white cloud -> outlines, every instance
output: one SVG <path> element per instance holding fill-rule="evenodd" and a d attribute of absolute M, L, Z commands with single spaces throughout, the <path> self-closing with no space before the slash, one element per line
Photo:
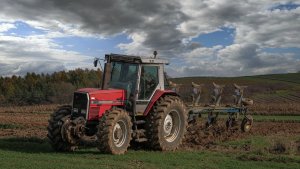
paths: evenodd
<path fill-rule="evenodd" d="M 0 23 L 0 32 L 5 32 L 11 29 L 16 28 L 16 26 L 14 24 L 10 23 Z"/>
<path fill-rule="evenodd" d="M 144 33 L 131 33 L 133 34 L 129 35 L 129 38 L 133 40 L 132 41 L 131 43 L 122 43 L 117 46 L 122 50 L 124 50 L 127 54 L 142 55 L 148 55 L 152 53 L 153 52 L 151 48 L 148 48 L 140 44 L 144 42 L 146 38 L 146 34 Z"/>
<path fill-rule="evenodd" d="M 91 67 L 92 57 L 86 56 L 73 51 L 69 51 L 62 49 L 59 45 L 55 43 L 50 39 L 39 36 L 38 35 L 34 36 L 20 37 L 12 36 L 0 35 L 0 63 L 4 64 L 0 67 L 0 74 L 5 76 L 15 74 L 24 75 L 27 71 L 46 72 L 50 72 L 63 70 L 67 68 L 72 69 L 79 67 L 84 68 Z"/>

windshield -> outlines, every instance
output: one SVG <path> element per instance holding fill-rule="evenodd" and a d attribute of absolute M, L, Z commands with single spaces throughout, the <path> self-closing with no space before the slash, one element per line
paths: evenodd
<path fill-rule="evenodd" d="M 138 69 L 138 64 L 129 63 L 119 62 L 112 62 L 111 75 L 110 83 L 109 84 L 109 88 L 112 88 L 123 89 L 127 91 L 127 95 L 130 94 L 132 94 L 135 89 L 136 85 Z"/>

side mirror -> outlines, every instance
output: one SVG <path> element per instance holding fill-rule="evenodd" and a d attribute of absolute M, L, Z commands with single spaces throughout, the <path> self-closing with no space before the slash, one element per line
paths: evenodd
<path fill-rule="evenodd" d="M 93 63 L 95 68 L 96 66 L 97 68 L 97 66 L 99 59 L 100 58 L 95 58 Z"/>

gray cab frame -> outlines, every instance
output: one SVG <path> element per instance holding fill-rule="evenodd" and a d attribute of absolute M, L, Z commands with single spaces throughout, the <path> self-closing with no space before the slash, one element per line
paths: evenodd
<path fill-rule="evenodd" d="M 123 55 L 115 54 L 106 54 L 105 57 L 106 62 L 105 64 L 104 71 L 104 75 L 102 81 L 102 89 L 107 89 L 108 87 L 111 75 L 111 67 L 110 62 L 114 62 L 135 63 L 138 64 L 138 69 L 136 89 L 134 93 L 135 105 L 135 109 L 136 115 L 143 115 L 144 112 L 147 106 L 151 100 L 153 96 L 157 90 L 165 90 L 164 64 L 165 65 L 169 64 L 168 60 L 148 57 L 149 58 L 138 56 Z M 140 83 L 142 67 L 144 66 L 157 66 L 158 68 L 158 83 L 156 87 L 148 100 L 142 100 L 138 98 L 140 90 Z"/>

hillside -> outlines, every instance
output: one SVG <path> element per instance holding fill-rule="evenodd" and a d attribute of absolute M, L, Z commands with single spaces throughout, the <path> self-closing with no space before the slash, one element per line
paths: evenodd
<path fill-rule="evenodd" d="M 291 73 L 287 74 L 283 74 L 261 75 L 255 76 L 233 77 L 191 77 L 177 78 L 173 78 L 170 80 L 183 85 L 180 92 L 187 100 L 189 96 L 185 93 L 191 92 L 191 83 L 192 81 L 199 84 L 205 84 L 204 91 L 204 101 L 207 101 L 209 95 L 213 87 L 212 82 L 225 85 L 224 92 L 224 98 L 227 102 L 229 97 L 232 95 L 234 90 L 233 84 L 244 85 L 248 86 L 245 92 L 245 96 L 253 98 L 256 102 L 267 103 L 295 102 L 300 103 L 300 73 Z"/>

